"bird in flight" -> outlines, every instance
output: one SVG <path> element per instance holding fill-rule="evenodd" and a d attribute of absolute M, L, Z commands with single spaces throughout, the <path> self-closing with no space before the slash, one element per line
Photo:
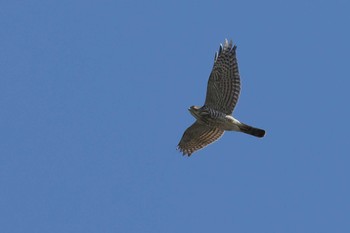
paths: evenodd
<path fill-rule="evenodd" d="M 229 43 L 226 38 L 224 44 L 220 44 L 219 50 L 215 55 L 213 68 L 208 81 L 206 97 L 204 105 L 202 107 L 196 106 L 191 106 L 188 110 L 196 120 L 191 126 L 186 129 L 177 147 L 183 154 L 189 156 L 196 151 L 203 148 L 217 140 L 223 135 L 224 131 L 237 131 L 252 135 L 260 138 L 265 135 L 265 131 L 245 124 L 232 117 L 232 113 L 237 102 L 240 92 L 240 78 L 236 54 L 236 50 L 237 46 L 232 44 L 232 39 Z"/>

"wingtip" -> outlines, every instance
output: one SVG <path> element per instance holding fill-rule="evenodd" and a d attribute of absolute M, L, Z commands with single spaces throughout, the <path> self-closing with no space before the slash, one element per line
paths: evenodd
<path fill-rule="evenodd" d="M 185 156 L 190 157 L 191 155 L 191 153 L 185 150 L 184 150 L 178 145 L 176 148 L 176 150 L 179 150 L 182 154 L 182 156 Z"/>
<path fill-rule="evenodd" d="M 188 152 L 184 152 L 183 155 L 184 156 L 190 157 L 191 155 L 192 154 Z"/>
<path fill-rule="evenodd" d="M 221 52 L 221 50 L 229 49 L 231 52 L 231 50 L 235 51 L 237 47 L 236 44 L 233 44 L 233 40 L 232 39 L 228 40 L 226 37 L 224 40 L 224 45 L 220 44 L 220 47 L 222 49 L 218 52 Z"/>
<path fill-rule="evenodd" d="M 217 60 L 218 56 L 218 52 L 216 52 L 214 56 L 214 62 Z"/>
<path fill-rule="evenodd" d="M 234 46 L 233 43 L 232 39 L 230 39 L 229 46 L 230 48 L 234 49 L 235 48 L 235 44 Z"/>

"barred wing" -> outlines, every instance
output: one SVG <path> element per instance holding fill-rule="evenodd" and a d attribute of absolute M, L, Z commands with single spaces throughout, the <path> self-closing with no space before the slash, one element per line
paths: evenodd
<path fill-rule="evenodd" d="M 224 46 L 220 45 L 219 51 L 215 54 L 214 65 L 208 81 L 207 91 L 205 103 L 205 106 L 225 113 L 229 115 L 232 114 L 234 108 L 238 100 L 240 92 L 240 77 L 239 73 L 237 60 L 236 55 L 236 45 L 232 47 L 232 41 L 228 42 L 226 38 L 225 41 Z"/>
<path fill-rule="evenodd" d="M 189 156 L 194 152 L 200 149 L 201 149 L 217 140 L 223 135 L 224 131 L 217 128 L 210 127 L 204 124 L 197 121 L 196 122 L 186 129 L 179 143 L 177 148 L 184 154 L 182 155 L 187 155 Z"/>

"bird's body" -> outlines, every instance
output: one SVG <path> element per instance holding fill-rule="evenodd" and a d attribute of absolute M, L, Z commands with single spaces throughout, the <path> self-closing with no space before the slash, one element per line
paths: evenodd
<path fill-rule="evenodd" d="M 192 115 L 200 122 L 209 126 L 212 127 L 218 128 L 225 131 L 238 131 L 238 128 L 236 124 L 238 121 L 231 116 L 219 111 L 204 106 L 200 108 L 196 106 L 192 106 L 189 110 Z"/>
<path fill-rule="evenodd" d="M 224 131 L 234 131 L 243 132 L 258 137 L 262 137 L 266 134 L 264 130 L 252 127 L 237 120 L 231 115 L 236 104 L 237 103 L 240 91 L 240 78 L 238 70 L 238 65 L 236 57 L 236 46 L 232 46 L 232 41 L 229 42 L 225 40 L 224 46 L 220 45 L 220 49 L 215 55 L 214 66 L 208 81 L 207 94 L 204 106 L 201 107 L 195 106 L 190 107 L 189 112 L 196 118 L 196 122 L 187 129 L 184 134 L 178 145 L 178 149 L 185 155 L 189 156 L 194 152 L 217 140 L 223 135 Z"/>

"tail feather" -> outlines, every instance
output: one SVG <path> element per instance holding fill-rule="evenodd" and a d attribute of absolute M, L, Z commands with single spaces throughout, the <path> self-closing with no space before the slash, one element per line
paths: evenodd
<path fill-rule="evenodd" d="M 245 124 L 241 123 L 241 125 L 239 127 L 242 133 L 243 132 L 260 138 L 265 136 L 265 130 L 259 129 L 260 128 L 255 128 Z"/>

